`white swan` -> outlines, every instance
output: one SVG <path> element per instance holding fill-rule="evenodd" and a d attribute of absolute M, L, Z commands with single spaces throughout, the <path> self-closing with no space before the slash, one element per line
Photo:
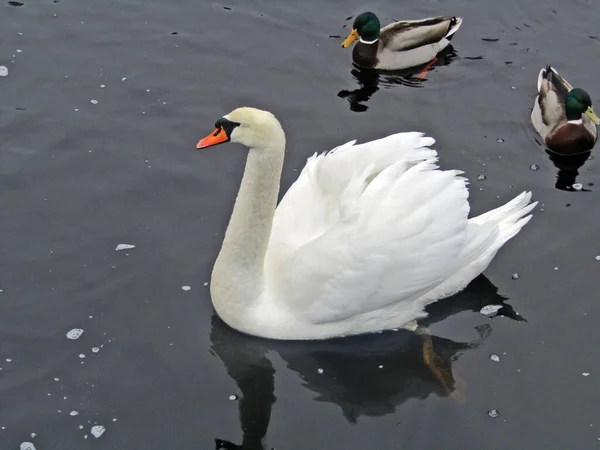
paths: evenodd
<path fill-rule="evenodd" d="M 215 311 L 229 326 L 252 335 L 283 340 L 320 339 L 406 327 L 413 320 L 427 316 L 423 309 L 430 303 L 458 292 L 485 269 L 501 246 L 518 233 L 531 218 L 528 214 L 538 203 L 531 203 L 531 193 L 525 191 L 505 205 L 470 220 L 467 184 L 460 171 L 437 169 L 437 152 L 429 147 L 435 140 L 415 132 L 397 134 L 359 145 L 352 141 L 324 154 L 311 156 L 299 177 L 276 207 L 285 148 L 285 135 L 279 122 L 270 112 L 244 107 L 235 110 L 217 121 L 216 130 L 198 143 L 199 149 L 230 141 L 250 147 L 242 181 L 220 252 L 213 268 L 210 290 Z"/>

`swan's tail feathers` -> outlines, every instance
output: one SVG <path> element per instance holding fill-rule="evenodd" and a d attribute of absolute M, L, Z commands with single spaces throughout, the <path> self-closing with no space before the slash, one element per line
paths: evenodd
<path fill-rule="evenodd" d="M 532 193 L 525 191 L 504 205 L 481 215 L 470 220 L 474 223 L 481 224 L 489 222 L 495 222 L 499 228 L 499 233 L 495 243 L 498 249 L 499 248 L 518 233 L 524 225 L 528 223 L 532 216 L 529 214 L 539 202 L 531 202 Z"/>

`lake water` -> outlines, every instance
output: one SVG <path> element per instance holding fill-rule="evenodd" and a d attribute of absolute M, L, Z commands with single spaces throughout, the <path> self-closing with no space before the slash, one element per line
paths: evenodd
<path fill-rule="evenodd" d="M 0 8 L 0 62 L 9 72 L 0 79 L 0 398 L 0 449 L 12 450 L 30 441 L 37 450 L 134 449 L 358 450 L 373 449 L 591 449 L 600 447 L 599 275 L 600 224 L 598 165 L 595 159 L 573 163 L 551 161 L 529 122 L 538 71 L 550 62 L 574 85 L 587 89 L 599 108 L 600 3 L 592 0 L 551 0 L 372 2 L 235 0 L 224 3 L 145 0 L 26 0 L 3 2 Z M 236 145 L 195 152 L 196 141 L 211 131 L 214 120 L 243 104 L 275 112 L 286 130 L 288 145 L 282 183 L 283 191 L 295 180 L 307 157 L 353 139 L 365 141 L 400 131 L 422 131 L 436 138 L 441 167 L 463 169 L 469 178 L 473 215 L 502 204 L 524 190 L 532 190 L 539 205 L 530 224 L 501 250 L 488 269 L 460 295 L 434 305 L 427 323 L 431 336 L 402 331 L 317 343 L 270 342 L 241 335 L 214 318 L 207 285 L 242 173 L 245 155 Z M 374 10 L 383 22 L 445 14 L 461 15 L 465 22 L 445 54 L 422 83 L 407 75 L 365 73 L 352 68 L 350 51 L 339 47 L 357 13 Z M 484 305 L 504 303 L 501 315 L 489 319 L 478 312 Z M 433 368 L 424 363 L 422 344 L 436 351 Z M 84 330 L 77 340 L 68 339 L 65 334 L 76 328 Z M 132 244 L 135 248 L 115 251 L 118 244 Z"/>

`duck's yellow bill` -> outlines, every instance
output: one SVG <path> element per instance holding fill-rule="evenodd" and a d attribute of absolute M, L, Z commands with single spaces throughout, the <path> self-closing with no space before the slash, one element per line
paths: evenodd
<path fill-rule="evenodd" d="M 359 35 L 356 29 L 353 29 L 348 36 L 343 42 L 341 45 L 344 49 L 348 47 L 355 41 L 359 38 Z"/>
<path fill-rule="evenodd" d="M 593 121 L 595 125 L 600 125 L 600 119 L 596 114 L 591 106 L 586 110 L 585 114 Z"/>

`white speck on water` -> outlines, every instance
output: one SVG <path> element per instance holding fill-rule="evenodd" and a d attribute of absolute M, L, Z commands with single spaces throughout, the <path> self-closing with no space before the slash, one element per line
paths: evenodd
<path fill-rule="evenodd" d="M 60 379 L 55 377 L 54 380 L 55 381 L 57 382 L 61 380 Z"/>
<path fill-rule="evenodd" d="M 321 368 L 318 368 L 317 371 L 320 375 L 321 374 L 325 371 Z"/>
<path fill-rule="evenodd" d="M 17 49 L 16 52 L 18 53 L 22 53 L 22 49 Z"/>
<path fill-rule="evenodd" d="M 477 180 L 480 181 L 482 181 L 486 179 L 487 178 L 486 175 L 482 174 L 481 174 L 477 176 Z"/>
<path fill-rule="evenodd" d="M 99 88 L 104 88 L 107 86 L 103 84 L 99 86 L 101 87 Z"/>
<path fill-rule="evenodd" d="M 497 418 L 499 415 L 499 411 L 497 409 L 493 409 L 488 411 L 488 415 L 493 418 Z"/>
<path fill-rule="evenodd" d="M 517 273 L 515 273 L 510 277 L 514 280 L 521 278 L 519 277 L 521 276 Z"/>
<path fill-rule="evenodd" d="M 1 67 L 0 65 L 0 75 L 1 77 L 5 77 L 8 76 L 8 69 L 7 67 L 2 65 Z"/>
<path fill-rule="evenodd" d="M 120 244 L 114 249 L 117 251 L 125 250 L 130 249 L 132 249 L 136 247 L 135 245 L 129 244 Z"/>
<path fill-rule="evenodd" d="M 85 354 L 81 353 L 80 355 L 79 353 L 79 358 L 83 359 L 87 356 Z"/>
<path fill-rule="evenodd" d="M 204 286 L 208 286 L 208 282 L 204 282 L 203 284 Z M 600 258 L 600 257 L 597 257 L 597 259 Z"/>
<path fill-rule="evenodd" d="M 80 425 L 77 427 L 81 430 L 85 427 L 82 425 Z"/>
<path fill-rule="evenodd" d="M 490 360 L 494 361 L 495 362 L 499 362 L 500 360 L 500 359 L 499 355 L 495 354 L 491 354 L 490 356 Z"/>
<path fill-rule="evenodd" d="M 493 317 L 498 314 L 496 313 L 504 306 L 502 305 L 485 305 L 480 311 L 480 313 L 488 317 Z"/>
<path fill-rule="evenodd" d="M 6 362 L 8 363 L 12 362 L 12 359 L 10 358 L 6 358 Z"/>
<path fill-rule="evenodd" d="M 100 425 L 96 425 L 91 428 L 91 434 L 97 439 L 101 437 L 104 433 L 106 430 L 104 426 Z"/>
<path fill-rule="evenodd" d="M 574 183 L 572 186 L 573 189 L 577 191 L 581 191 L 583 188 L 583 187 L 582 183 Z"/>
<path fill-rule="evenodd" d="M 90 104 L 91 103 L 95 105 L 98 104 L 98 101 L 94 99 L 90 100 Z"/>
<path fill-rule="evenodd" d="M 112 421 L 115 422 L 117 421 L 117 418 L 113 418 Z"/>
<path fill-rule="evenodd" d="M 88 435 L 86 433 L 84 436 L 84 439 L 88 439 Z"/>
<path fill-rule="evenodd" d="M 190 291 L 191 289 L 191 287 L 187 285 L 185 285 L 180 288 L 184 291 Z"/>
<path fill-rule="evenodd" d="M 503 143 L 505 142 L 503 138 L 498 138 L 496 141 L 499 143 Z"/>
<path fill-rule="evenodd" d="M 381 369 L 383 368 L 383 365 L 379 365 L 378 368 Z"/>
<path fill-rule="evenodd" d="M 529 170 L 535 171 L 539 170 L 539 166 L 536 164 L 532 164 L 529 168 L 531 169 Z"/>
<path fill-rule="evenodd" d="M 122 78 L 122 82 L 126 81 L 127 79 L 128 78 L 124 77 Z"/>
<path fill-rule="evenodd" d="M 37 435 L 36 433 L 31 433 L 30 436 L 33 440 Z"/>
<path fill-rule="evenodd" d="M 83 334 L 84 330 L 79 328 L 76 328 L 72 329 L 66 333 L 66 337 L 71 340 L 75 340 L 79 338 Z"/>
<path fill-rule="evenodd" d="M 555 272 L 556 270 L 560 270 L 559 269 L 558 267 L 554 267 Z"/>
<path fill-rule="evenodd" d="M 231 401 L 234 401 L 238 399 L 237 395 L 233 394 L 229 396 L 229 400 Z"/>
<path fill-rule="evenodd" d="M 584 372 L 583 371 L 582 376 L 586 377 L 590 375 L 590 373 Z"/>
<path fill-rule="evenodd" d="M 598 261 L 600 261 L 600 255 L 598 255 L 594 258 Z M 0 292 L 2 292 L 1 289 Z"/>
<path fill-rule="evenodd" d="M 77 112 L 80 110 L 77 108 L 75 108 L 74 111 Z"/>
<path fill-rule="evenodd" d="M 150 89 L 146 89 L 146 92 L 150 92 L 151 90 Z"/>
<path fill-rule="evenodd" d="M 101 350 L 97 347 L 94 347 L 91 349 L 93 353 L 97 353 Z"/>
<path fill-rule="evenodd" d="M 33 443 L 29 442 L 24 442 L 20 444 L 20 450 L 36 450 L 36 448 Z"/>

